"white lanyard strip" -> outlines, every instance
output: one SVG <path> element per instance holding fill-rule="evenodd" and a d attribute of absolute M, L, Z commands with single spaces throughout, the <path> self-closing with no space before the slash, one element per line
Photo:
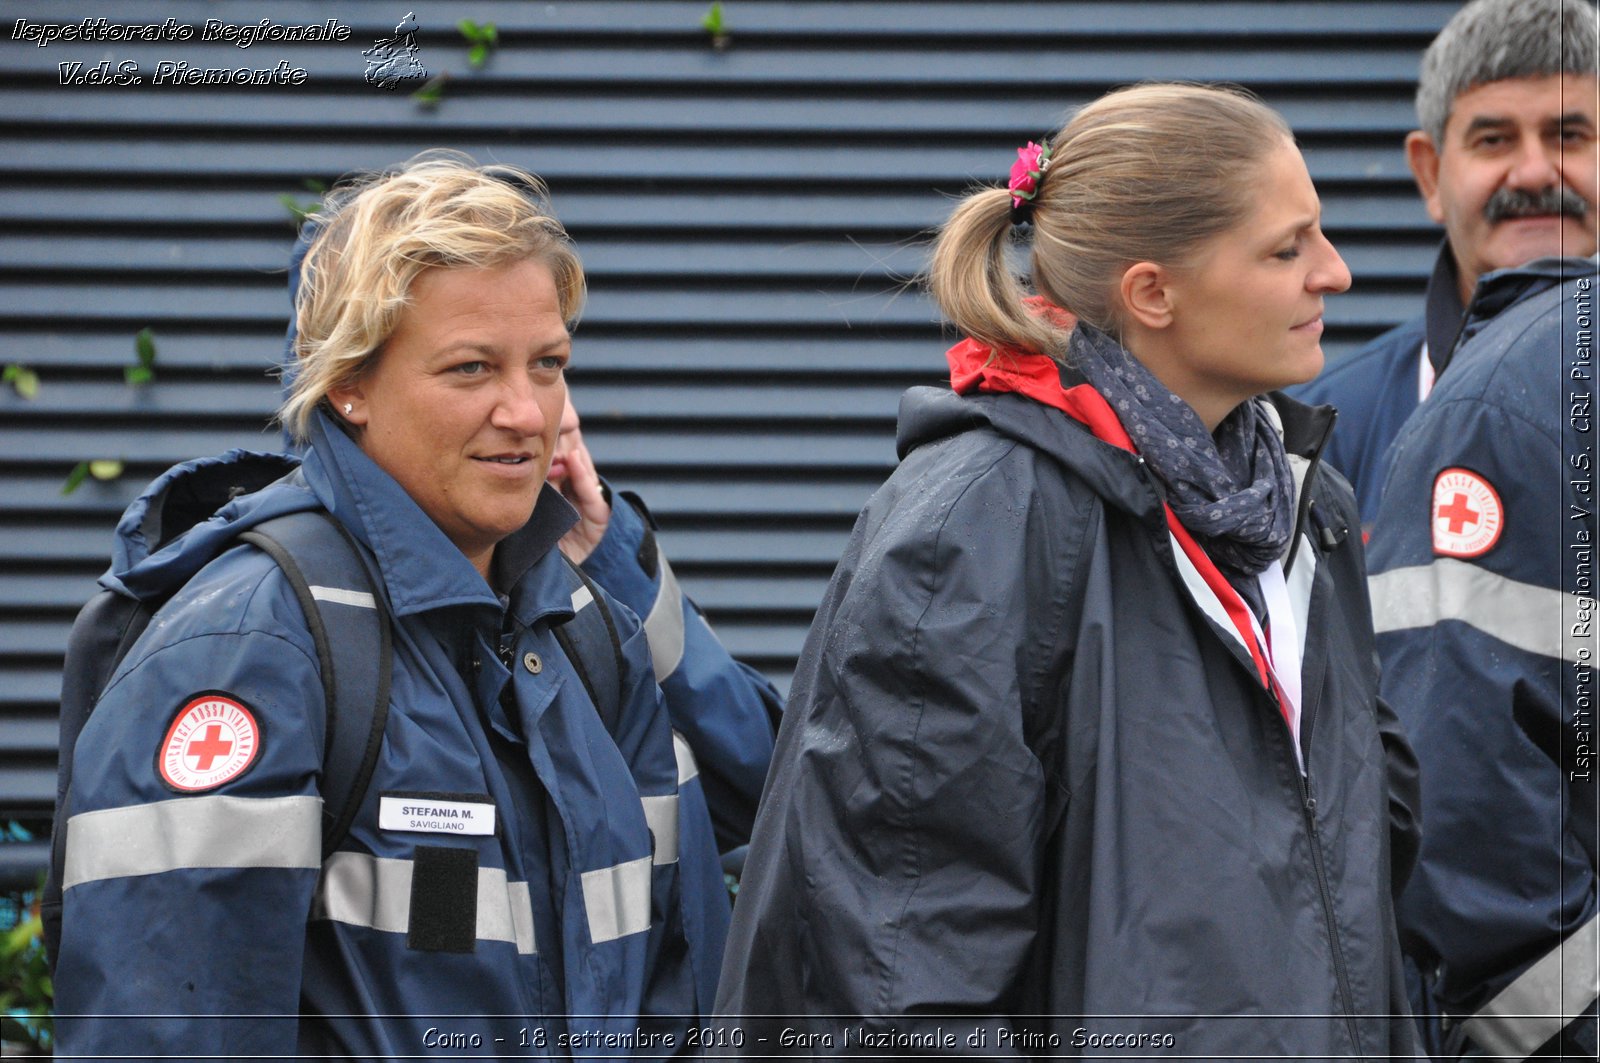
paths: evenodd
<path fill-rule="evenodd" d="M 1427 398 L 1435 384 L 1436 374 L 1430 358 L 1428 344 L 1424 341 L 1420 350 L 1418 377 L 1418 399 L 1419 403 Z"/>

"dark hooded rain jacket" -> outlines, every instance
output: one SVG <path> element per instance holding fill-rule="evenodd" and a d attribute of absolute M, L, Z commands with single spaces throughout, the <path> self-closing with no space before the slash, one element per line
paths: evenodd
<path fill-rule="evenodd" d="M 717 1006 L 731 1048 L 749 1054 L 929 1053 L 1377 1059 L 1412 1051 L 1391 902 L 1391 852 L 1402 875 L 1414 852 L 1415 762 L 1378 690 L 1357 512 L 1347 483 L 1315 462 L 1333 414 L 1274 396 L 1301 496 L 1287 576 L 1304 640 L 1300 752 L 1247 647 L 1168 525 L 1161 488 L 1098 395 L 1054 364 L 1037 358 L 991 395 L 914 388 L 901 402 L 900 467 L 862 513 L 804 648 L 735 913 Z"/>

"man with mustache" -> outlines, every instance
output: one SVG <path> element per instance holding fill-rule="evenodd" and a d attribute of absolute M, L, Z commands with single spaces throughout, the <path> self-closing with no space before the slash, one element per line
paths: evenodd
<path fill-rule="evenodd" d="M 1343 407 L 1328 453 L 1356 483 L 1364 522 L 1371 522 L 1370 587 L 1383 697 L 1394 707 L 1420 764 L 1422 844 L 1396 910 L 1413 1012 L 1432 1057 L 1596 1058 L 1597 918 L 1594 585 L 1596 428 L 1594 416 L 1593 319 L 1596 294 L 1596 13 L 1588 0 L 1479 0 L 1457 14 L 1425 54 L 1418 96 L 1419 129 L 1407 138 L 1408 158 L 1428 208 L 1447 233 L 1422 316 L 1376 341 L 1312 386 L 1314 397 Z"/>
<path fill-rule="evenodd" d="M 1594 7 L 1585 0 L 1476 0 L 1457 13 L 1424 53 L 1416 99 L 1420 127 L 1405 138 L 1406 156 L 1429 214 L 1447 233 L 1427 288 L 1423 312 L 1337 362 L 1297 394 L 1303 400 L 1337 406 L 1340 420 L 1322 457 L 1351 479 L 1366 527 L 1375 519 L 1393 437 L 1449 364 L 1467 306 L 1481 275 L 1549 256 L 1587 257 L 1596 251 L 1597 152 L 1597 93 Z"/>

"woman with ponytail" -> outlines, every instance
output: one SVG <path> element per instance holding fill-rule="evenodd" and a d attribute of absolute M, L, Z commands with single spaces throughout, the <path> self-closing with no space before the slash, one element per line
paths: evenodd
<path fill-rule="evenodd" d="M 1278 394 L 1321 370 L 1324 298 L 1347 289 L 1351 276 L 1320 228 L 1320 202 L 1285 122 L 1239 89 L 1144 84 L 1085 106 L 1046 144 L 1021 148 L 1008 187 L 976 191 L 957 206 L 934 247 L 929 286 L 963 340 L 949 351 L 952 389 L 915 388 L 901 403 L 900 467 L 865 508 L 817 616 L 799 665 L 734 918 L 718 1007 L 750 1053 L 881 1050 L 991 1054 L 1381 1058 L 1413 1052 L 1390 899 L 1415 853 L 1416 764 L 1378 690 L 1359 526 L 1348 484 L 1317 461 L 1334 416 Z M 1012 249 L 1031 244 L 1031 282 L 1014 274 Z"/>

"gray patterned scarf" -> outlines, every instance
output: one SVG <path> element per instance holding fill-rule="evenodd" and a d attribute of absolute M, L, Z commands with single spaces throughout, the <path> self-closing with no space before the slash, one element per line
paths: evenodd
<path fill-rule="evenodd" d="M 1072 335 L 1067 359 L 1111 405 L 1139 452 L 1168 491 L 1168 501 L 1178 519 L 1234 584 L 1257 574 L 1282 555 L 1292 533 L 1294 516 L 1293 480 L 1279 433 L 1253 400 L 1242 403 L 1223 419 L 1215 434 L 1208 433 L 1198 414 L 1109 335 L 1080 322 Z"/>

